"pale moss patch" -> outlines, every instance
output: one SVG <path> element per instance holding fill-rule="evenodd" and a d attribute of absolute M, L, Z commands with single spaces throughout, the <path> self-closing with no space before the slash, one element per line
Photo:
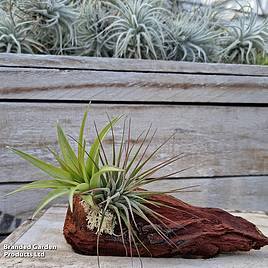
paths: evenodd
<path fill-rule="evenodd" d="M 114 229 L 116 224 L 116 219 L 114 215 L 108 210 L 106 212 L 102 224 L 101 222 L 103 214 L 103 211 L 97 206 L 94 208 L 89 206 L 88 203 L 83 200 L 79 203 L 81 203 L 87 215 L 86 218 L 87 224 L 87 228 L 90 230 L 97 230 L 96 233 L 105 233 L 111 235 L 115 234 L 114 233 Z"/>

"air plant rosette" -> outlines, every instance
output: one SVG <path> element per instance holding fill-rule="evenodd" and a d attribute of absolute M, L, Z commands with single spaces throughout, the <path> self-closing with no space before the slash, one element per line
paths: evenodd
<path fill-rule="evenodd" d="M 36 181 L 22 187 L 9 194 L 27 190 L 45 188 L 50 188 L 51 190 L 38 206 L 34 216 L 50 202 L 60 196 L 67 195 L 69 200 L 69 206 L 65 220 L 64 229 L 64 236 L 75 252 L 90 255 L 137 256 L 141 257 L 148 256 L 156 257 L 191 256 L 211 257 L 223 252 L 246 251 L 253 249 L 258 249 L 268 244 L 268 239 L 257 229 L 255 225 L 239 217 L 234 216 L 220 209 L 208 208 L 202 208 L 190 205 L 169 195 L 173 193 L 184 191 L 195 191 L 190 187 L 161 192 L 150 191 L 143 189 L 146 185 L 164 179 L 177 173 L 168 174 L 164 176 L 157 176 L 157 172 L 181 158 L 181 154 L 154 165 L 152 161 L 169 139 L 150 152 L 150 148 L 156 132 L 152 130 L 151 126 L 134 139 L 131 132 L 131 121 L 124 120 L 120 117 L 110 118 L 108 115 L 108 122 L 99 132 L 95 123 L 96 136 L 89 149 L 84 138 L 84 131 L 88 113 L 86 110 L 83 118 L 78 139 L 70 137 L 77 145 L 77 154 L 72 148 L 67 137 L 61 127 L 57 124 L 57 134 L 61 155 L 50 149 L 59 166 L 52 165 L 23 152 L 13 148 L 11 150 L 49 175 L 53 179 Z M 114 126 L 123 120 L 122 134 L 118 138 Z M 112 142 L 104 142 L 109 132 Z"/>

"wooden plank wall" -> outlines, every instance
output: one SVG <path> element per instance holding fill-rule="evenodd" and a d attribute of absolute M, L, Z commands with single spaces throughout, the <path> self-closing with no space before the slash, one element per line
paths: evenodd
<path fill-rule="evenodd" d="M 44 174 L 26 163 L 8 150 L 5 146 L 12 146 L 33 154 L 45 160 L 52 160 L 46 146 L 57 147 L 55 127 L 57 119 L 68 133 L 76 137 L 83 112 L 88 102 L 92 102 L 89 123 L 91 134 L 87 134 L 89 141 L 92 137 L 92 124 L 94 119 L 100 127 L 107 119 L 106 113 L 113 115 L 124 114 L 132 119 L 133 137 L 151 124 L 158 129 L 152 148 L 174 134 L 167 146 L 159 153 L 154 162 L 165 159 L 179 153 L 185 153 L 185 157 L 166 169 L 166 173 L 188 167 L 192 168 L 150 188 L 159 189 L 199 184 L 201 192 L 180 194 L 181 199 L 203 206 L 218 206 L 223 208 L 254 211 L 259 210 L 267 211 L 268 201 L 268 67 L 257 66 L 187 63 L 155 61 L 55 56 L 39 56 L 0 54 L 0 196 L 30 181 L 46 178 Z M 0 210 L 24 218 L 30 214 L 45 191 L 32 191 L 0 200 Z M 116 127 L 117 134 L 122 132 L 122 124 Z M 110 142 L 111 136 L 107 136 L 106 145 Z"/>

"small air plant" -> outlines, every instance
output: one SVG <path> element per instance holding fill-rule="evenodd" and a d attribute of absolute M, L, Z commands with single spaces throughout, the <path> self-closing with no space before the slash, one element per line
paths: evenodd
<path fill-rule="evenodd" d="M 109 46 L 109 42 L 104 42 L 107 38 L 107 33 L 105 33 L 105 29 L 109 26 L 110 20 L 106 18 L 109 17 L 109 12 L 106 6 L 100 1 L 90 0 L 81 5 L 79 20 L 78 18 L 76 27 L 77 37 L 77 46 L 75 50 L 74 50 L 76 54 L 88 56 L 94 56 L 99 57 L 101 56 L 106 57 L 111 56 L 111 49 Z"/>
<path fill-rule="evenodd" d="M 219 56 L 222 61 L 230 63 L 252 64 L 256 64 L 258 57 L 261 53 L 263 58 L 267 54 L 268 32 L 268 19 L 259 18 L 258 14 L 254 13 L 252 9 L 249 6 L 250 12 L 247 12 L 244 10 L 245 6 L 242 10 L 242 15 L 238 15 L 233 18 L 230 22 L 223 26 L 225 29 L 225 31 L 220 39 L 220 43 L 223 48 L 220 52 Z"/>
<path fill-rule="evenodd" d="M 16 4 L 18 16 L 27 21 L 31 21 L 33 28 L 33 32 L 37 40 L 45 46 L 50 53 L 58 54 L 62 54 L 64 48 L 70 45 L 74 45 L 75 41 L 75 35 L 74 24 L 77 18 L 78 13 L 75 7 L 66 0 L 18 0 Z"/>
<path fill-rule="evenodd" d="M 213 22 L 213 10 L 209 8 L 205 9 L 196 8 L 189 11 L 183 10 L 178 13 L 175 18 L 171 21 L 170 26 L 172 32 L 172 36 L 170 41 L 169 39 L 170 50 L 168 58 L 174 60 L 187 61 L 191 61 L 193 62 L 198 61 L 205 62 L 209 60 L 214 57 L 218 48 L 215 41 L 219 34 L 216 28 L 216 22 Z"/>
<path fill-rule="evenodd" d="M 12 13 L 8 14 L 7 12 L 0 9 L 0 14 L 1 18 L 0 23 L 0 52 L 3 53 L 32 53 L 30 54 L 37 53 L 43 53 L 44 49 L 43 45 L 34 39 L 31 31 L 32 29 L 31 23 L 26 21 L 21 23 L 16 16 L 15 18 Z"/>
<path fill-rule="evenodd" d="M 112 20 L 111 24 L 106 29 L 108 37 L 106 42 L 113 42 L 114 57 L 119 57 L 145 59 L 166 59 L 165 42 L 165 35 L 169 32 L 165 22 L 165 16 L 168 16 L 168 11 L 164 8 L 163 8 L 158 0 L 116 0 L 111 3 L 107 3 L 113 10 L 108 18 Z"/>
<path fill-rule="evenodd" d="M 97 235 L 97 252 L 99 257 L 98 248 L 99 239 L 102 234 L 115 235 L 115 227 L 119 230 L 122 241 L 125 246 L 124 233 L 128 234 L 128 242 L 131 250 L 133 244 L 139 253 L 138 245 L 143 245 L 142 240 L 138 235 L 137 220 L 141 219 L 150 225 L 167 242 L 172 243 L 159 225 L 166 226 L 163 221 L 173 221 L 152 210 L 154 206 L 161 206 L 170 207 L 160 202 L 151 200 L 152 196 L 183 191 L 189 187 L 163 192 L 146 191 L 142 188 L 150 183 L 163 179 L 182 171 L 174 172 L 165 176 L 153 176 L 156 172 L 184 156 L 180 154 L 146 169 L 146 167 L 157 153 L 169 140 L 162 143 L 149 154 L 148 150 L 156 132 L 151 133 L 151 126 L 140 134 L 137 138 L 133 139 L 131 133 L 131 119 L 127 125 L 125 118 L 121 136 L 117 139 L 114 130 L 114 126 L 122 117 L 109 118 L 109 123 L 99 132 L 95 123 L 96 137 L 90 148 L 90 152 L 86 152 L 86 142 L 83 135 L 88 112 L 86 111 L 84 115 L 79 134 L 77 156 L 71 147 L 66 136 L 60 126 L 57 126 L 58 140 L 61 150 L 61 155 L 51 150 L 60 167 L 52 165 L 16 149 L 10 149 L 20 156 L 48 174 L 52 179 L 33 182 L 14 191 L 10 194 L 26 190 L 41 188 L 51 188 L 52 190 L 39 204 L 34 216 L 51 201 L 63 195 L 68 195 L 70 210 L 73 211 L 73 199 L 74 195 L 80 196 L 82 205 L 85 211 L 88 229 L 94 231 Z M 103 142 L 109 131 L 112 136 L 112 142 L 107 149 Z M 159 221 L 158 225 L 152 222 Z"/>
<path fill-rule="evenodd" d="M 263 53 L 262 53 L 258 55 L 257 58 L 257 64 L 260 65 L 268 65 L 268 55 L 266 54 L 267 55 L 263 55 Z"/>
<path fill-rule="evenodd" d="M 33 217 L 51 201 L 63 195 L 69 194 L 70 209 L 73 210 L 73 195 L 95 188 L 101 175 L 106 172 L 118 172 L 123 170 L 110 166 L 105 166 L 99 167 L 99 154 L 100 142 L 108 133 L 112 125 L 116 123 L 120 118 L 115 118 L 108 123 L 102 130 L 91 146 L 90 152 L 88 154 L 85 149 L 86 143 L 83 137 L 84 133 L 85 124 L 87 116 L 87 112 L 86 111 L 81 125 L 78 143 L 78 149 L 77 156 L 71 147 L 67 138 L 59 124 L 57 126 L 57 131 L 58 141 L 61 151 L 61 156 L 55 151 L 49 148 L 50 151 L 59 164 L 59 167 L 53 165 L 40 160 L 35 157 L 14 148 L 9 148 L 14 152 L 26 160 L 46 173 L 54 179 L 50 180 L 46 180 L 36 181 L 20 188 L 12 192 L 11 194 L 25 190 L 41 188 L 49 188 L 53 189 L 42 201 L 39 205 L 33 216 Z M 87 155 L 87 159 L 85 162 L 85 153 Z"/>

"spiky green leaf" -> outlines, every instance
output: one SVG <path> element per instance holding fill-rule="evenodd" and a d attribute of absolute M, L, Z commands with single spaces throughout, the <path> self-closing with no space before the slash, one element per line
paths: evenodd
<path fill-rule="evenodd" d="M 35 157 L 23 152 L 19 150 L 14 148 L 8 147 L 9 148 L 15 153 L 19 155 L 21 157 L 35 166 L 42 170 L 50 176 L 57 179 L 70 180 L 72 181 L 72 177 L 69 173 L 65 171 L 60 168 L 56 167 L 41 160 Z"/>
<path fill-rule="evenodd" d="M 48 193 L 46 197 L 41 201 L 33 215 L 33 218 L 48 204 L 55 199 L 59 198 L 59 197 L 64 195 L 68 193 L 69 190 L 67 189 L 55 189 Z"/>

